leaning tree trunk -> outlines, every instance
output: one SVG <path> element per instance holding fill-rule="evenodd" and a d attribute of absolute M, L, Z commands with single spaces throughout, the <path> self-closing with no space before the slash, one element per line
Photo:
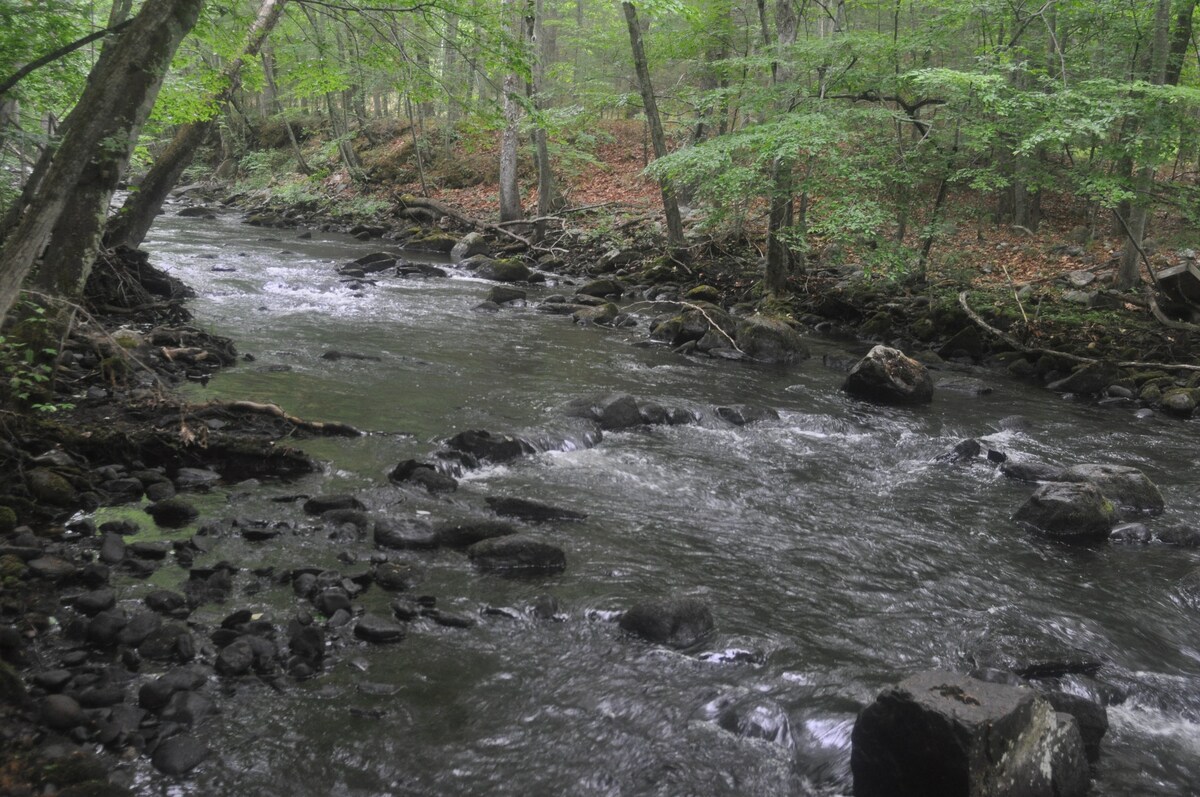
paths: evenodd
<path fill-rule="evenodd" d="M 54 235 L 71 238 L 75 245 L 65 246 L 55 238 L 57 256 L 69 258 L 81 275 L 97 256 L 110 198 L 124 173 L 142 126 L 149 114 L 178 45 L 195 24 L 204 0 L 147 0 L 131 24 L 111 46 L 106 47 L 89 76 L 86 87 L 68 121 L 65 134 L 34 197 L 0 251 L 0 318 L 6 316 L 15 302 L 22 283 Z M 86 195 L 88 203 L 78 201 Z"/>
<path fill-rule="evenodd" d="M 663 158 L 668 154 L 665 141 L 665 137 L 651 81 L 636 10 L 633 4 L 626 0 L 622 4 L 629 32 L 635 68 L 656 158 Z M 669 239 L 672 246 L 680 250 L 686 245 L 677 200 L 669 182 L 663 182 L 661 188 Z"/>
<path fill-rule="evenodd" d="M 215 117 L 206 120 L 187 123 L 179 129 L 169 145 L 157 159 L 136 190 L 131 192 L 117 215 L 109 224 L 105 234 L 105 243 L 110 246 L 125 245 L 135 249 L 143 241 L 163 203 L 190 163 L 196 151 L 208 136 L 215 123 Z M 281 15 L 287 0 L 262 0 L 258 14 L 248 33 L 242 53 L 226 66 L 221 77 L 225 87 L 213 98 L 215 107 L 227 101 L 240 86 L 240 72 L 246 60 L 257 56 Z"/>

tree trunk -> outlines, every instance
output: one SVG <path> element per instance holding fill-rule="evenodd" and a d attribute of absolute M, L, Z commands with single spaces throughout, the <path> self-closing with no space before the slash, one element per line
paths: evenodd
<path fill-rule="evenodd" d="M 180 128 L 167 148 L 162 152 L 136 190 L 131 192 L 115 218 L 109 223 L 104 242 L 110 246 L 125 245 L 135 249 L 141 244 L 166 198 L 192 160 L 195 153 L 209 134 L 216 120 L 210 119 L 186 124 Z M 225 86 L 213 100 L 216 105 L 227 102 L 240 85 L 240 72 L 246 60 L 257 56 L 281 15 L 287 0 L 262 0 L 258 14 L 248 33 L 242 53 L 226 66 L 221 76 Z"/>
<path fill-rule="evenodd" d="M 667 155 L 665 136 L 652 85 L 642 39 L 642 33 L 635 6 L 626 0 L 622 4 L 630 37 L 634 64 L 656 158 L 661 158 Z M 669 241 L 677 249 L 683 249 L 686 244 L 677 200 L 669 182 L 662 182 L 661 189 Z"/>
<path fill-rule="evenodd" d="M 793 264 L 792 252 L 780 235 L 793 224 L 793 162 L 791 158 L 776 158 L 772 165 L 772 185 L 768 223 L 766 264 L 764 276 L 764 289 L 768 295 L 777 295 L 786 291 Z M 776 5 L 776 46 L 781 50 L 795 44 L 798 28 L 798 19 L 789 0 L 779 0 Z M 777 59 L 772 64 L 772 85 L 777 88 L 788 83 L 790 70 L 780 65 Z M 788 110 L 789 103 L 784 103 L 784 110 Z"/>
<path fill-rule="evenodd" d="M 1134 183 L 1134 197 L 1127 221 L 1129 228 L 1116 278 L 1116 287 L 1120 290 L 1130 290 L 1139 282 L 1140 258 L 1151 201 L 1155 170 L 1153 164 L 1145 164 L 1138 169 Z M 1162 85 L 1167 77 L 1171 0 L 1158 0 L 1155 18 L 1155 26 L 1150 59 L 1151 63 L 1150 82 L 1156 85 Z"/>
<path fill-rule="evenodd" d="M 547 132 L 540 120 L 534 132 L 534 137 L 538 174 L 538 194 L 537 217 L 542 218 L 560 210 L 567 205 L 558 187 L 552 169 L 548 148 Z M 545 67 L 548 57 L 547 42 L 544 25 L 544 0 L 535 0 L 532 36 L 536 54 L 532 76 L 533 102 L 537 110 L 544 111 L 548 104 L 544 95 Z M 535 241 L 544 238 L 546 222 L 542 219 L 535 227 Z"/>
<path fill-rule="evenodd" d="M 20 286 L 52 238 L 59 258 L 69 258 L 74 274 L 84 275 L 97 255 L 110 199 L 126 169 L 141 128 L 149 114 L 178 45 L 195 24 L 204 0 L 147 0 L 134 20 L 117 41 L 104 50 L 89 76 L 84 92 L 70 115 L 63 140 L 54 155 L 36 195 L 0 251 L 0 317 L 5 317 L 15 302 Z M 66 288 L 73 292 L 78 282 Z"/>
<path fill-rule="evenodd" d="M 501 222 L 520 220 L 523 216 L 518 181 L 518 156 L 520 107 L 517 98 L 520 83 L 517 75 L 510 71 L 505 74 L 503 82 L 503 110 L 505 125 L 501 139 L 499 169 L 499 214 Z M 514 0 L 504 0 L 505 14 L 511 36 L 515 40 L 522 38 L 521 29 L 515 20 Z"/>

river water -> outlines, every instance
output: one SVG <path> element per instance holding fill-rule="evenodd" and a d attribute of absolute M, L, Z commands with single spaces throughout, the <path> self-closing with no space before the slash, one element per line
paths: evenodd
<path fill-rule="evenodd" d="M 481 619 L 471 630 L 417 623 L 397 646 L 348 645 L 332 653 L 320 677 L 275 689 L 254 680 L 223 686 L 222 712 L 197 731 L 218 753 L 179 785 L 144 768 L 138 788 L 171 795 L 762 795 L 850 793 L 849 738 L 855 715 L 881 688 L 920 669 L 968 670 L 980 651 L 1073 646 L 1105 661 L 1096 679 L 1070 678 L 1062 686 L 1080 694 L 1119 694 L 1095 777 L 1095 794 L 1194 794 L 1200 779 L 1200 609 L 1182 598 L 1176 582 L 1199 564 L 1196 552 L 1157 545 L 1069 549 L 1030 536 L 1009 518 L 1032 491 L 983 463 L 955 466 L 932 461 L 961 438 L 978 437 L 1013 458 L 1139 466 L 1163 489 L 1169 511 L 1155 524 L 1200 523 L 1196 491 L 1197 425 L 1079 403 L 992 376 L 990 396 L 941 392 L 928 409 L 881 409 L 849 399 L 837 390 L 844 375 L 821 365 L 832 344 L 813 341 L 816 357 L 789 370 L 683 357 L 635 345 L 647 331 L 582 328 L 529 307 L 475 313 L 491 284 L 476 279 L 379 279 L 379 285 L 356 293 L 341 283 L 333 267 L 382 246 L 319 232 L 312 240 L 243 226 L 232 216 L 210 221 L 162 216 L 146 245 L 155 262 L 196 288 L 196 323 L 233 338 L 256 358 L 218 375 L 194 397 L 270 400 L 305 418 L 346 422 L 372 432 L 367 437 L 299 442 L 327 467 L 297 483 L 222 490 L 205 502 L 207 520 L 229 517 L 296 520 L 300 530 L 264 544 L 228 539 L 203 562 L 227 559 L 243 567 L 230 603 L 199 610 L 213 622 L 236 608 L 252 608 L 283 626 L 300 606 L 290 589 L 248 571 L 313 564 L 358 573 L 369 562 L 370 542 L 332 541 L 280 495 L 353 492 L 378 516 L 443 518 L 482 513 L 488 496 L 520 496 L 589 513 L 586 522 L 535 527 L 530 533 L 566 549 L 569 568 L 557 577 L 517 581 L 478 574 L 457 551 L 404 555 L 426 569 L 417 593 L 437 596 L 440 606 Z M 551 452 L 470 473 L 448 499 L 388 484 L 386 474 L 399 460 L 423 456 L 456 431 L 538 432 L 558 425 L 566 401 L 611 390 L 687 407 L 702 415 L 699 424 L 608 434 L 597 447 Z M 623 636 L 611 619 L 636 600 L 669 595 L 700 596 L 712 606 L 718 629 L 705 651 L 749 651 L 748 661 L 666 651 Z M 781 705 L 791 720 L 792 747 L 736 736 L 707 720 L 701 707 L 719 696 L 752 693 Z M 713 417 L 713 406 L 740 402 L 775 407 L 781 419 L 737 428 Z M 545 593 L 559 600 L 559 621 L 536 621 L 523 611 Z M 996 420 L 1018 413 L 1029 420 L 1029 431 L 996 431 Z M 386 617 L 389 596 L 373 588 L 360 602 Z M 322 360 L 329 349 L 376 356 L 380 361 Z M 177 589 L 184 573 L 164 568 L 154 581 Z M 515 619 L 482 614 L 484 607 L 512 607 Z"/>

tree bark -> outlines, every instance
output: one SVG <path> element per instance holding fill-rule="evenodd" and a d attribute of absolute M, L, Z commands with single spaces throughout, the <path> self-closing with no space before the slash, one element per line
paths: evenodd
<path fill-rule="evenodd" d="M 208 136 L 215 122 L 215 118 L 188 123 L 180 128 L 166 149 L 162 152 L 136 190 L 131 192 L 115 218 L 109 224 L 104 237 L 107 246 L 125 245 L 136 249 L 144 239 L 167 196 L 191 162 L 196 151 Z M 241 53 L 224 68 L 221 81 L 226 85 L 213 100 L 218 105 L 228 101 L 240 85 L 240 73 L 244 63 L 258 55 L 283 11 L 287 0 L 262 0 L 258 14 L 248 33 Z M 39 285 L 45 289 L 52 288 L 39 278 Z"/>
<path fill-rule="evenodd" d="M 65 135 L 48 167 L 33 201 L 24 208 L 19 221 L 0 251 L 0 317 L 6 316 L 15 302 L 22 283 L 49 242 L 68 236 L 75 244 L 58 250 L 71 259 L 81 275 L 97 254 L 111 196 L 124 173 L 142 127 L 151 110 L 178 44 L 196 23 L 203 0 L 147 0 L 132 23 L 111 46 L 106 47 L 89 76 L 86 87 L 67 122 Z"/>
<path fill-rule="evenodd" d="M 548 148 L 547 132 L 543 124 L 539 123 L 534 130 L 534 137 L 538 174 L 538 202 L 536 216 L 542 219 L 566 207 L 566 202 L 557 185 L 552 169 Z M 535 0 L 532 37 L 536 51 L 532 78 L 533 99 L 534 107 L 539 111 L 544 111 L 547 106 L 544 94 L 545 82 L 545 65 L 548 59 L 547 43 L 544 26 L 544 0 Z M 545 234 L 546 221 L 542 220 L 535 225 L 534 239 L 540 242 Z"/>
<path fill-rule="evenodd" d="M 1129 290 L 1139 282 L 1140 257 L 1151 201 L 1150 196 L 1154 180 L 1154 165 L 1146 164 L 1138 169 L 1134 183 L 1134 196 L 1127 221 L 1128 233 L 1116 277 L 1116 287 L 1120 290 Z M 1151 63 L 1150 82 L 1156 85 L 1163 85 L 1167 74 L 1168 60 L 1171 0 L 1158 0 L 1156 11 L 1154 33 L 1150 58 Z"/>
<path fill-rule="evenodd" d="M 648 64 L 642 40 L 642 33 L 635 6 L 626 0 L 622 4 L 629 32 L 635 68 L 656 158 L 661 158 L 667 155 L 665 136 L 649 73 Z M 674 248 L 682 249 L 687 245 L 684 237 L 681 217 L 676 197 L 669 182 L 662 182 L 661 189 L 669 241 Z"/>
<path fill-rule="evenodd" d="M 768 295 L 777 295 L 786 291 L 793 264 L 792 252 L 780 234 L 792 226 L 794 213 L 793 159 L 789 158 L 776 158 L 772 165 L 772 188 L 768 221 L 766 266 L 764 276 L 764 289 Z M 798 29 L 798 18 L 789 0 L 779 0 L 776 4 L 776 43 L 779 51 L 795 43 Z M 787 85 L 791 72 L 776 59 L 772 63 L 772 85 L 777 88 L 781 85 Z"/>
<path fill-rule="evenodd" d="M 501 139 L 499 169 L 499 216 L 501 222 L 519 220 L 523 218 L 518 181 L 518 156 L 520 107 L 516 97 L 519 90 L 519 78 L 513 71 L 505 74 L 503 82 L 503 111 L 505 123 Z M 514 0 L 504 0 L 505 14 L 511 36 L 515 40 L 522 39 L 521 27 L 515 22 Z"/>

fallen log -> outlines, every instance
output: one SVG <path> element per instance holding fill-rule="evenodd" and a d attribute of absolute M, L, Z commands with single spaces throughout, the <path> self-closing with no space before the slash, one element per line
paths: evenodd
<path fill-rule="evenodd" d="M 350 425 L 336 422 L 307 421 L 288 413 L 276 404 L 254 402 L 245 400 L 231 401 L 214 400 L 191 408 L 193 414 L 207 414 L 214 411 L 239 412 L 243 413 L 265 415 L 283 420 L 297 428 L 320 435 L 353 437 L 362 436 L 363 432 Z"/>

